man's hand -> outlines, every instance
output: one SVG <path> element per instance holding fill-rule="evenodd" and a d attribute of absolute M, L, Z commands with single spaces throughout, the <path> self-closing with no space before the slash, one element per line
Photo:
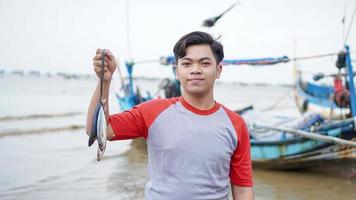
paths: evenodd
<path fill-rule="evenodd" d="M 106 121 L 108 122 L 109 114 L 109 107 L 108 103 L 109 95 L 110 84 L 111 82 L 112 76 L 117 66 L 117 63 L 114 56 L 113 55 L 109 50 L 105 49 L 104 48 L 105 57 L 104 66 L 104 70 L 103 83 L 101 86 L 100 83 L 102 81 L 98 81 L 98 83 L 90 102 L 87 115 L 86 131 L 89 136 L 90 134 L 93 121 L 93 116 L 100 97 L 100 90 L 102 87 L 102 95 L 101 97 L 103 101 L 104 99 L 104 112 L 106 117 Z M 97 49 L 96 53 L 93 59 L 93 64 L 96 75 L 100 78 L 100 76 L 102 68 L 102 62 L 101 58 L 102 54 L 102 49 Z M 109 141 L 112 138 L 113 132 L 109 124 L 110 129 L 108 130 L 110 131 L 108 137 Z"/>
<path fill-rule="evenodd" d="M 110 82 L 112 78 L 112 76 L 117 66 L 117 63 L 114 56 L 113 55 L 110 51 L 111 50 L 104 49 L 105 54 L 104 71 L 104 76 L 103 81 L 106 82 Z M 101 59 L 102 49 L 97 49 L 94 57 L 93 60 L 94 71 L 95 71 L 97 76 L 100 77 L 100 73 L 102 68 L 102 61 Z"/>

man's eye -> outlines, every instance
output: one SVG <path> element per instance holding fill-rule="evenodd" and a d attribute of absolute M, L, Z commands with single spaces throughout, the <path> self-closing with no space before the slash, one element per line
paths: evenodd
<path fill-rule="evenodd" d="M 209 62 L 202 62 L 203 67 L 204 66 L 208 66 L 212 64 Z"/>
<path fill-rule="evenodd" d="M 182 63 L 182 65 L 186 67 L 190 66 L 190 63 L 186 62 Z"/>

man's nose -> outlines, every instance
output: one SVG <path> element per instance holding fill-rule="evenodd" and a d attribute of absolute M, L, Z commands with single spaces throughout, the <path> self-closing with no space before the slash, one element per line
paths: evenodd
<path fill-rule="evenodd" d="M 201 70 L 200 65 L 196 63 L 193 63 L 191 67 L 191 72 L 189 73 L 194 74 L 198 74 L 202 73 Z"/>

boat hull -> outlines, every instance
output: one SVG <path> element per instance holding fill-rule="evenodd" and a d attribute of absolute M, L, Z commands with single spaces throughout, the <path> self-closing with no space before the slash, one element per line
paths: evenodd
<path fill-rule="evenodd" d="M 251 142 L 251 151 L 253 166 L 255 168 L 259 168 L 281 170 L 299 170 L 304 169 L 327 173 L 331 173 L 335 175 L 350 179 L 356 179 L 356 147 L 352 147 L 316 141 L 303 138 L 293 140 L 276 142 Z M 356 132 L 353 130 L 346 131 L 334 130 L 333 133 L 329 133 L 328 135 L 348 140 L 352 140 L 356 141 Z"/>
<path fill-rule="evenodd" d="M 295 85 L 293 89 L 293 93 L 295 98 L 296 105 L 301 113 L 310 112 L 315 112 L 320 114 L 326 119 L 345 119 L 350 112 L 350 108 L 342 108 L 336 105 L 333 100 L 333 94 L 329 92 L 326 92 L 322 95 L 314 96 L 306 91 L 305 87 L 303 87 L 303 84 L 300 79 Z M 317 88 L 323 88 L 325 90 L 326 86 L 317 86 L 310 83 L 306 83 L 317 91 Z M 323 93 L 323 91 L 319 91 L 319 95 Z M 332 89 L 330 87 L 330 92 Z"/>

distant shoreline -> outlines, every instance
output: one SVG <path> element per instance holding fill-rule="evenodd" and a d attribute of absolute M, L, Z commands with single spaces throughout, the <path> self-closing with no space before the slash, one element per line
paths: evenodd
<path fill-rule="evenodd" d="M 7 71 L 3 69 L 0 69 L 0 78 L 6 76 L 14 76 L 35 77 L 60 77 L 66 79 L 96 79 L 96 76 L 93 74 L 73 73 L 61 72 L 43 72 L 35 70 L 27 70 L 29 71 L 21 70 L 17 70 Z M 217 80 L 217 84 L 222 84 L 226 83 L 231 84 L 242 86 L 255 86 L 262 87 L 269 86 L 288 87 L 292 87 L 292 84 L 286 84 L 280 83 L 282 84 L 270 83 L 250 83 L 235 81 L 225 81 Z M 135 79 L 133 80 L 140 80 L 157 81 L 161 80 L 164 78 L 153 77 L 149 77 L 137 76 L 133 78 Z M 128 80 L 128 77 L 124 77 L 125 80 Z M 170 78 L 172 77 L 168 77 L 166 78 Z"/>

